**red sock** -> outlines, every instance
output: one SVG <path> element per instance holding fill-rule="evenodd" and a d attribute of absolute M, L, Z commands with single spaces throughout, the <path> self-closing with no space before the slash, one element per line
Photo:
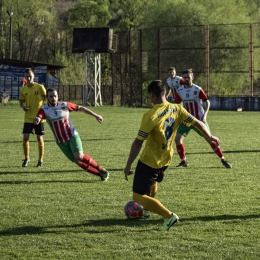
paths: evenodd
<path fill-rule="evenodd" d="M 84 162 L 79 162 L 78 164 L 81 168 L 87 172 L 91 173 L 95 175 L 98 175 L 99 171 L 97 168 L 95 168 L 88 164 L 82 163 Z"/>
<path fill-rule="evenodd" d="M 83 163 L 88 165 L 92 167 L 97 169 L 98 171 L 102 169 L 102 167 L 98 165 L 98 164 L 90 155 L 86 154 L 85 153 L 82 161 Z"/>
<path fill-rule="evenodd" d="M 219 146 L 217 146 L 215 142 L 212 142 L 211 145 L 211 147 L 213 150 L 218 156 L 220 158 L 224 157 L 221 149 Z"/>
<path fill-rule="evenodd" d="M 176 145 L 176 148 L 180 158 L 181 159 L 185 161 L 186 161 L 185 148 L 184 144 L 179 144 L 181 145 Z"/>

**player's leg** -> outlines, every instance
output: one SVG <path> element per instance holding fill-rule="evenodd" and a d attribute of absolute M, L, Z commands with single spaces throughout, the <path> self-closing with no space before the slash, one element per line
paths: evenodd
<path fill-rule="evenodd" d="M 43 163 L 44 149 L 44 141 L 43 137 L 44 133 L 44 124 L 42 123 L 39 124 L 34 126 L 35 130 L 35 134 L 37 135 L 38 149 L 39 156 L 38 158 L 38 162 L 36 166 L 37 167 L 41 167 Z"/>
<path fill-rule="evenodd" d="M 187 162 L 185 147 L 183 141 L 184 141 L 184 137 L 186 137 L 189 133 L 191 129 L 191 128 L 186 126 L 185 124 L 181 123 L 178 128 L 177 133 L 175 139 L 176 149 L 181 160 L 181 162 L 175 167 L 187 167 L 188 165 L 188 160 Z"/>
<path fill-rule="evenodd" d="M 106 169 L 105 169 L 101 166 L 89 155 L 84 153 L 83 150 L 82 143 L 79 135 L 74 135 L 70 140 L 70 147 L 72 152 L 75 159 L 75 163 L 80 166 L 80 167 L 86 171 L 95 175 L 100 176 L 101 180 L 105 181 L 109 178 L 109 174 Z"/>
<path fill-rule="evenodd" d="M 34 125 L 35 124 L 29 123 L 24 123 L 23 132 L 23 143 L 24 159 L 22 165 L 22 167 L 27 167 L 30 160 L 30 148 L 29 139 L 30 135 L 32 132 Z"/>
<path fill-rule="evenodd" d="M 221 160 L 222 164 L 227 168 L 232 168 L 232 166 L 225 158 L 222 150 L 219 145 L 215 142 L 213 142 L 205 136 L 203 136 L 206 141 L 208 142 L 212 149 L 215 153 Z M 209 131 L 210 131 L 209 125 L 208 125 L 206 121 L 205 124 Z"/>
<path fill-rule="evenodd" d="M 164 224 L 164 230 L 167 230 L 174 224 L 179 220 L 178 216 L 169 210 L 158 200 L 150 196 L 154 185 L 158 181 L 162 181 L 163 177 L 163 173 L 167 167 L 165 167 L 162 169 L 154 169 L 144 164 L 139 160 L 136 167 L 133 184 L 133 200 L 142 205 L 146 211 L 152 212 L 162 216 L 165 219 Z M 167 227 L 167 223 L 169 224 Z"/>

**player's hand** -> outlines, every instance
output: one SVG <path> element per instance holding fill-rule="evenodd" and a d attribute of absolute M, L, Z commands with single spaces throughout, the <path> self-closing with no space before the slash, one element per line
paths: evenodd
<path fill-rule="evenodd" d="M 40 117 L 35 117 L 33 122 L 34 122 L 35 125 L 38 125 L 40 123 L 41 119 Z"/>
<path fill-rule="evenodd" d="M 97 115 L 96 118 L 96 120 L 100 123 L 104 122 L 103 121 L 103 117 L 101 115 Z"/>
<path fill-rule="evenodd" d="M 135 172 L 131 171 L 131 168 L 127 166 L 124 170 L 125 176 L 125 178 L 128 182 L 128 176 L 133 174 Z"/>
<path fill-rule="evenodd" d="M 23 108 L 24 111 L 29 111 L 29 108 L 25 106 Z"/>

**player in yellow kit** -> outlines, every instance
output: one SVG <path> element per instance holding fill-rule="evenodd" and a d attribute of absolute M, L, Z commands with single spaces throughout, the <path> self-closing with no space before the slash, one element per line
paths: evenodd
<path fill-rule="evenodd" d="M 152 212 L 162 216 L 165 219 L 161 230 L 168 230 L 173 225 L 178 222 L 179 218 L 177 215 L 165 207 L 161 202 L 154 198 L 157 191 L 157 183 L 162 181 L 165 171 L 170 164 L 173 154 L 173 143 L 178 127 L 181 122 L 188 126 L 194 126 L 212 141 L 219 143 L 219 139 L 216 137 L 211 135 L 207 128 L 202 122 L 198 120 L 188 112 L 181 105 L 169 103 L 166 98 L 166 88 L 162 81 L 156 80 L 149 84 L 148 91 L 150 98 L 154 106 L 143 115 L 142 121 L 137 136 L 133 142 L 124 172 L 125 174 L 125 179 L 128 180 L 128 176 L 132 174 L 131 166 L 141 150 L 144 140 L 145 142 L 145 146 L 141 154 L 135 170 L 133 185 L 133 200 L 140 204 L 144 207 L 143 216 L 148 217 Z"/>
<path fill-rule="evenodd" d="M 23 161 L 22 167 L 27 167 L 30 160 L 30 155 L 29 138 L 30 134 L 34 131 L 37 136 L 39 156 L 38 159 L 37 167 L 41 167 L 43 162 L 44 148 L 44 142 L 43 138 L 44 132 L 44 125 L 42 121 L 39 125 L 35 125 L 33 120 L 37 114 L 39 109 L 44 105 L 44 101 L 46 96 L 46 91 L 43 85 L 34 82 L 34 71 L 30 68 L 25 69 L 25 77 L 27 82 L 26 85 L 21 88 L 19 98 L 20 102 L 20 106 L 25 112 L 24 118 L 23 137 L 23 147 L 25 159 Z"/>

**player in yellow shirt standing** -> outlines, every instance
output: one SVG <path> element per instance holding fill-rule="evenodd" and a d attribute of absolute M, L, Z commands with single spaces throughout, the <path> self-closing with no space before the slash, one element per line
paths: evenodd
<path fill-rule="evenodd" d="M 19 95 L 20 102 L 20 106 L 25 112 L 24 118 L 23 137 L 23 147 L 25 159 L 23 161 L 22 167 L 27 167 L 30 160 L 30 155 L 29 153 L 30 149 L 29 144 L 29 140 L 30 134 L 34 131 L 37 136 L 39 156 L 38 160 L 37 167 L 41 167 L 43 162 L 44 148 L 44 142 L 43 138 L 44 132 L 44 125 L 42 121 L 39 125 L 35 125 L 33 121 L 38 112 L 39 109 L 44 105 L 44 101 L 46 96 L 46 91 L 43 85 L 34 82 L 34 71 L 30 68 L 25 69 L 25 76 L 27 84 L 20 89 L 20 97 Z"/>
<path fill-rule="evenodd" d="M 169 103 L 166 98 L 166 88 L 163 82 L 159 80 L 155 80 L 149 84 L 148 91 L 150 98 L 154 106 L 143 115 L 142 121 L 137 136 L 133 142 L 124 172 L 125 174 L 125 179 L 128 180 L 128 176 L 132 174 L 131 167 L 140 151 L 145 140 L 145 146 L 141 154 L 135 170 L 133 185 L 133 200 L 140 204 L 144 207 L 143 216 L 148 217 L 152 212 L 162 216 L 165 219 L 161 230 L 168 230 L 173 225 L 178 222 L 179 217 L 164 206 L 163 206 L 161 202 L 154 198 L 157 191 L 157 182 L 161 182 L 163 179 L 164 173 L 168 166 L 170 165 L 173 154 L 173 143 L 178 127 L 181 122 L 188 126 L 194 126 L 212 141 L 219 143 L 218 137 L 212 136 L 205 125 L 194 117 L 185 109 L 181 105 Z"/>

